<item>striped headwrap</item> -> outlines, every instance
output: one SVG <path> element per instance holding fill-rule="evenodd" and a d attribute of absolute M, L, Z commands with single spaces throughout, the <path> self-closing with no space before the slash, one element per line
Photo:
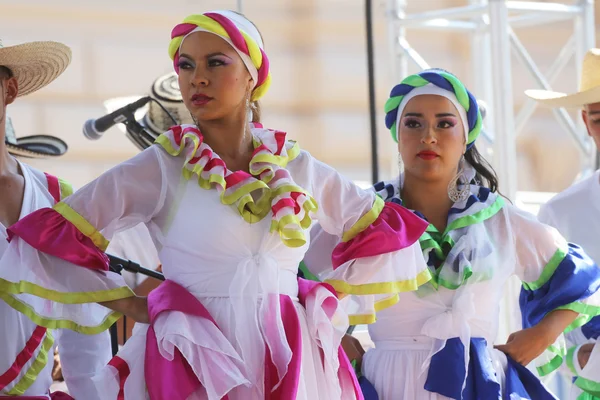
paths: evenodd
<path fill-rule="evenodd" d="M 458 78 L 451 74 L 442 70 L 432 69 L 409 76 L 393 88 L 385 105 L 386 116 L 385 120 L 387 128 L 390 129 L 394 141 L 398 142 L 397 132 L 398 122 L 402 115 L 402 111 L 410 99 L 419 95 L 430 94 L 439 95 L 449 99 L 457 109 L 461 118 L 465 131 L 465 136 L 467 148 L 471 147 L 482 130 L 482 118 L 477 101 Z"/>
<path fill-rule="evenodd" d="M 179 73 L 179 52 L 183 41 L 188 34 L 200 31 L 212 33 L 222 38 L 230 44 L 240 56 L 253 79 L 254 85 L 251 100 L 256 101 L 265 94 L 271 84 L 271 77 L 269 69 L 269 60 L 263 49 L 264 47 L 259 32 L 251 22 L 241 15 L 231 11 L 215 11 L 197 15 L 191 15 L 186 18 L 172 30 L 169 48 L 169 55 L 174 63 L 175 72 Z"/>

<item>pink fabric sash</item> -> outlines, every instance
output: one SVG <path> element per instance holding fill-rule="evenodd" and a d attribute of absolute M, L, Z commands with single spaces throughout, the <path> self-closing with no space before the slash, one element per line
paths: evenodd
<path fill-rule="evenodd" d="M 16 235 L 36 249 L 40 251 L 62 259 L 85 268 L 105 271 L 109 270 L 109 261 L 107 256 L 95 246 L 92 240 L 79 231 L 73 224 L 52 208 L 42 208 L 26 216 L 10 227 L 7 232 L 9 242 Z"/>
<path fill-rule="evenodd" d="M 124 389 L 125 383 L 130 373 L 130 370 L 128 365 L 123 359 L 118 356 L 114 356 L 109 362 L 108 364 L 117 370 L 118 375 L 119 379 L 119 391 L 117 395 L 117 400 L 124 400 L 125 398 Z"/>
<path fill-rule="evenodd" d="M 198 299 L 181 286 L 171 280 L 166 280 L 157 288 L 149 293 L 148 300 L 148 307 L 150 326 L 147 333 L 145 361 L 145 379 L 149 394 L 151 399 L 162 399 L 185 400 L 199 388 L 201 384 L 192 369 L 178 349 L 175 349 L 174 358 L 170 361 L 166 359 L 160 354 L 155 332 L 152 325 L 160 313 L 167 311 L 177 311 L 207 319 L 216 325 L 212 317 Z"/>
<path fill-rule="evenodd" d="M 173 281 L 167 280 L 149 294 L 148 299 L 150 326 L 147 333 L 145 363 L 145 378 L 150 398 L 185 399 L 200 388 L 201 384 L 190 366 L 176 348 L 173 360 L 169 361 L 160 354 L 155 332 L 152 325 L 160 313 L 167 311 L 177 311 L 207 319 L 218 327 L 213 318 L 200 301 L 184 288 Z M 265 373 L 265 400 L 294 400 L 297 396 L 301 367 L 302 341 L 300 324 L 293 300 L 289 296 L 280 295 L 281 314 L 287 340 L 293 353 L 286 375 L 279 381 L 277 369 L 271 360 L 268 346 L 266 346 Z M 343 379 L 343 375 L 352 380 L 357 400 L 363 399 L 354 371 L 340 345 L 338 352 L 340 363 L 339 378 Z M 335 295 L 335 290 L 326 284 L 299 279 L 299 298 L 302 305 L 311 291 L 321 286 L 325 288 Z"/>
<path fill-rule="evenodd" d="M 418 241 L 421 236 L 426 230 L 428 223 L 409 210 L 401 206 L 391 202 L 386 202 L 382 211 L 374 223 L 369 226 L 352 239 L 347 242 L 339 243 L 335 248 L 332 255 L 332 261 L 334 269 L 351 260 L 389 253 L 406 248 Z"/>
<path fill-rule="evenodd" d="M 60 184 L 59 181 L 57 177 L 49 174 L 48 173 L 44 173 L 46 177 L 48 186 L 48 190 L 49 192 L 52 196 L 55 202 L 56 203 L 60 202 L 61 198 L 60 188 Z"/>
<path fill-rule="evenodd" d="M 356 397 L 359 400 L 364 400 L 364 398 L 353 367 L 350 362 L 341 345 L 338 347 L 338 354 L 340 365 L 338 373 L 339 380 L 342 381 L 344 377 L 351 379 Z M 298 295 L 300 303 L 304 306 L 307 297 L 311 292 L 319 287 L 323 287 L 329 291 L 337 298 L 337 294 L 334 288 L 329 284 L 298 278 L 299 295 Z M 325 311 L 331 316 L 335 308 L 334 304 L 329 305 L 325 303 L 325 307 L 331 309 Z"/>
<path fill-rule="evenodd" d="M 284 295 L 280 295 L 280 306 L 283 325 L 288 343 L 292 352 L 292 357 L 288 366 L 287 372 L 277 387 L 275 388 L 279 380 L 277 368 L 271 360 L 270 350 L 266 345 L 265 364 L 265 400 L 284 400 L 295 399 L 297 395 L 300 376 L 302 347 L 302 341 L 300 324 L 293 300 L 288 296 Z"/>
<path fill-rule="evenodd" d="M 15 359 L 15 360 L 9 369 L 5 373 L 0 376 L 0 390 L 1 390 L 17 378 L 25 364 L 30 361 L 35 351 L 39 346 L 46 333 L 47 329 L 43 327 L 37 326 L 31 336 L 26 343 L 24 347 Z"/>

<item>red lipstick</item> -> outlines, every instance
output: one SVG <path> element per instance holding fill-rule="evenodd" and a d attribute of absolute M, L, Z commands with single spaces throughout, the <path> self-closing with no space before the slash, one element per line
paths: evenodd
<path fill-rule="evenodd" d="M 432 151 L 422 151 L 417 154 L 417 156 L 420 158 L 426 160 L 432 160 L 439 157 L 440 156 L 436 153 Z"/>
<path fill-rule="evenodd" d="M 211 97 L 201 93 L 197 93 L 192 96 L 191 100 L 194 106 L 204 106 L 214 98 Z"/>

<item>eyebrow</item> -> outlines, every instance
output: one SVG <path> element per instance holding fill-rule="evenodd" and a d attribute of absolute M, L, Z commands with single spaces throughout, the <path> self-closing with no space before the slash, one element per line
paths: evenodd
<path fill-rule="evenodd" d="M 597 111 L 589 111 L 588 114 L 591 115 L 598 115 L 600 114 L 600 110 L 595 110 Z"/>
<path fill-rule="evenodd" d="M 451 113 L 440 113 L 435 116 L 439 118 L 446 117 L 455 117 L 457 116 Z M 423 117 L 423 114 L 419 113 L 407 113 L 403 116 L 406 117 Z M 597 112 L 600 113 L 600 111 Z"/>
<path fill-rule="evenodd" d="M 205 58 L 209 58 L 215 56 L 221 55 L 229 58 L 232 58 L 221 52 L 213 52 L 215 53 L 211 53 L 205 56 Z M 185 53 L 181 53 L 180 56 L 180 57 L 184 57 L 189 59 L 193 59 L 194 58 Z"/>

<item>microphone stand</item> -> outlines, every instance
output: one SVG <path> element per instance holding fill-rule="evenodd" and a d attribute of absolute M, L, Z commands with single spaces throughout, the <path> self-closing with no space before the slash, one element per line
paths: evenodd
<path fill-rule="evenodd" d="M 163 274 L 154 270 L 151 270 L 143 267 L 139 264 L 130 260 L 126 260 L 106 253 L 109 259 L 109 269 L 114 272 L 120 274 L 123 270 L 134 273 L 138 273 L 162 281 L 166 280 Z M 117 324 L 116 322 L 109 328 L 111 339 L 111 347 L 113 356 L 117 354 L 118 350 L 118 337 Z M 123 338 L 125 344 L 127 333 L 126 317 L 123 316 Z"/>
<path fill-rule="evenodd" d="M 125 124 L 128 135 L 127 135 L 142 151 L 154 143 L 155 139 L 151 134 L 147 132 L 141 124 L 134 118 L 131 118 L 126 121 L 122 122 Z"/>
<path fill-rule="evenodd" d="M 134 273 L 140 273 L 143 275 L 157 279 L 162 281 L 166 280 L 163 274 L 154 270 L 151 270 L 143 267 L 139 264 L 130 260 L 126 260 L 106 253 L 109 259 L 110 268 L 112 271 L 120 274 L 122 270 Z"/>

